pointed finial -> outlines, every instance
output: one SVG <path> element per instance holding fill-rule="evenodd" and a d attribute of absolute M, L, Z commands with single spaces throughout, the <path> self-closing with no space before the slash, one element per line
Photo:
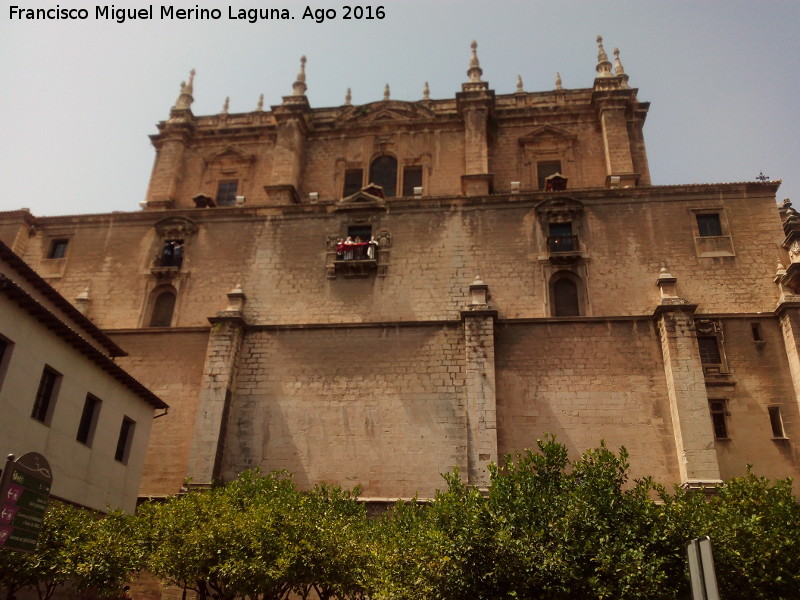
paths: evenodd
<path fill-rule="evenodd" d="M 559 72 L 556 73 L 555 84 L 555 89 L 557 90 L 561 90 L 563 89 L 562 84 L 562 80 Z"/>
<path fill-rule="evenodd" d="M 467 72 L 470 82 L 480 82 L 482 73 L 477 55 L 477 43 L 474 39 L 471 44 L 471 53 L 470 66 Z"/>
<path fill-rule="evenodd" d="M 303 55 L 300 60 L 301 66 L 296 80 L 293 85 L 293 95 L 298 96 L 304 96 L 307 89 L 305 82 L 306 81 L 305 66 L 307 60 L 305 55 Z"/>
<path fill-rule="evenodd" d="M 228 114 L 229 104 L 229 97 L 226 97 L 221 111 L 221 114 L 226 115 Z"/>
<path fill-rule="evenodd" d="M 191 69 L 188 82 L 181 82 L 180 87 L 180 92 L 173 109 L 189 109 L 193 101 L 193 81 L 195 74 L 195 70 Z"/>
<path fill-rule="evenodd" d="M 620 52 L 618 48 L 614 48 L 613 53 L 615 57 L 615 61 L 614 65 L 615 75 L 623 79 L 623 87 L 627 88 L 628 86 L 627 82 L 629 78 L 625 72 L 619 57 Z"/>
<path fill-rule="evenodd" d="M 429 86 L 427 80 L 424 84 L 423 91 L 423 100 L 430 100 L 430 91 Z"/>
<path fill-rule="evenodd" d="M 384 89 L 383 100 L 386 101 L 390 99 L 390 88 L 388 83 L 387 82 Z"/>
<path fill-rule="evenodd" d="M 348 87 L 346 92 L 345 101 L 345 105 L 349 106 L 351 103 L 352 97 L 351 92 L 351 88 Z"/>
<path fill-rule="evenodd" d="M 193 81 L 195 74 L 195 69 L 193 68 L 190 70 L 190 74 L 188 82 L 186 85 L 186 92 L 190 95 L 194 94 L 193 93 Z"/>
<path fill-rule="evenodd" d="M 263 111 L 264 97 L 264 93 L 260 94 L 259 99 L 257 105 L 257 111 Z"/>
<path fill-rule="evenodd" d="M 523 82 L 520 74 L 517 75 L 516 88 L 516 92 L 520 93 L 524 92 L 523 86 Z"/>
<path fill-rule="evenodd" d="M 596 70 L 598 73 L 598 77 L 612 77 L 611 68 L 611 64 L 604 49 L 602 44 L 603 40 L 602 36 L 599 35 L 595 38 L 598 45 L 598 62 L 596 66 Z"/>

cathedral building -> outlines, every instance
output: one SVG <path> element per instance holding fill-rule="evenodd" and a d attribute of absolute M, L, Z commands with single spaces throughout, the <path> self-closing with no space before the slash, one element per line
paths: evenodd
<path fill-rule="evenodd" d="M 455 466 L 469 484 L 487 486 L 487 466 L 551 433 L 575 455 L 602 443 L 629 451 L 633 477 L 649 475 L 663 483 L 703 489 L 745 472 L 747 464 L 769 478 L 800 475 L 796 440 L 800 438 L 800 218 L 789 203 L 776 205 L 777 180 L 661 186 L 651 184 L 643 133 L 649 103 L 639 100 L 615 49 L 610 60 L 600 38 L 592 87 L 566 90 L 557 76 L 553 90 L 495 92 L 484 78 L 474 41 L 465 82 L 453 98 L 432 99 L 426 84 L 420 101 L 393 101 L 388 85 L 380 101 L 313 108 L 306 97 L 305 57 L 290 95 L 275 105 L 240 114 L 193 115 L 193 72 L 152 140 L 157 152 L 147 195 L 136 212 L 39 218 L 22 209 L 0 214 L 0 238 L 128 354 L 117 363 L 170 406 L 169 413 L 153 422 L 140 496 L 176 494 L 187 479 L 198 487 L 232 479 L 244 469 L 288 470 L 302 489 L 322 481 L 361 488 L 366 501 L 432 495 Z"/>

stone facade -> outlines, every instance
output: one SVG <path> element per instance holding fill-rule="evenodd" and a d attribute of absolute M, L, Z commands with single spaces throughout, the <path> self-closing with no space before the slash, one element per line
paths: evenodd
<path fill-rule="evenodd" d="M 385 99 L 361 106 L 309 107 L 303 62 L 291 94 L 278 105 L 244 114 L 192 115 L 193 73 L 153 140 L 158 154 L 141 212 L 37 218 L 22 210 L 0 214 L 0 237 L 130 354 L 119 362 L 172 406 L 169 416 L 155 421 L 141 495 L 175 494 L 188 476 L 194 486 L 230 479 L 245 468 L 288 469 L 303 488 L 322 481 L 361 486 L 365 499 L 429 496 L 441 485 L 440 473 L 456 468 L 470 484 L 487 485 L 487 465 L 551 432 L 575 455 L 602 442 L 630 450 L 633 475 L 702 488 L 744 472 L 748 463 L 770 478 L 799 475 L 800 316 L 799 252 L 793 252 L 798 217 L 788 204 L 779 212 L 774 201 L 779 182 L 651 186 L 642 130 L 649 104 L 639 101 L 618 59 L 613 68 L 599 39 L 597 75 L 591 88 L 537 92 L 495 93 L 483 79 L 474 45 L 466 80 L 456 98 L 402 102 Z M 378 242 L 374 257 L 362 246 L 338 246 L 347 236 Z"/>

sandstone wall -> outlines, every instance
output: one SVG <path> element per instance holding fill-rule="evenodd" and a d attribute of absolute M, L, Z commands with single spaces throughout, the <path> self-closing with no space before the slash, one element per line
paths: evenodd
<path fill-rule="evenodd" d="M 197 401 L 208 340 L 208 331 L 179 331 L 167 333 L 121 332 L 112 333 L 112 338 L 129 353 L 128 357 L 117 359 L 118 363 L 130 374 L 144 384 L 169 405 L 168 415 L 154 419 L 150 440 L 145 458 L 142 480 L 139 492 L 140 496 L 160 496 L 177 493 L 184 482 Z"/>
<path fill-rule="evenodd" d="M 651 475 L 658 481 L 669 482 L 679 479 L 664 372 L 658 336 L 651 320 L 621 320 L 609 322 L 591 322 L 505 323 L 498 326 L 496 332 L 498 447 L 500 455 L 535 448 L 537 439 L 551 433 L 568 448 L 573 459 L 585 450 L 596 447 L 603 441 L 614 451 L 624 445 L 631 454 L 632 477 Z"/>
<path fill-rule="evenodd" d="M 348 486 L 361 485 L 364 497 L 431 496 L 442 484 L 440 473 L 459 467 L 463 474 L 466 470 L 466 429 L 462 389 L 464 384 L 462 331 L 456 326 L 432 326 L 428 327 L 344 328 L 265 330 L 252 332 L 247 336 L 241 356 L 235 396 L 231 408 L 225 453 L 223 477 L 230 478 L 247 468 L 259 467 L 264 471 L 287 469 L 301 488 L 307 488 L 322 480 Z"/>

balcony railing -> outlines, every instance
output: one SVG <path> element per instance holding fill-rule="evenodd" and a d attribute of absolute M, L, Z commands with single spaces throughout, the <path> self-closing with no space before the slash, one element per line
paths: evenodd
<path fill-rule="evenodd" d="M 579 248 L 578 239 L 578 235 L 564 235 L 560 236 L 548 236 L 547 241 L 548 251 L 551 253 L 571 253 L 578 252 Z"/>

